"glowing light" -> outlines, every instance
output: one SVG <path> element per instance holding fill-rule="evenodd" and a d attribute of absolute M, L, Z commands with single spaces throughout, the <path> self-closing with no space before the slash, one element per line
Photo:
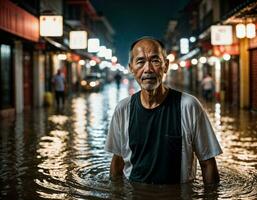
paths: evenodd
<path fill-rule="evenodd" d="M 223 58 L 225 61 L 229 61 L 231 58 L 232 57 L 228 54 L 226 52 L 223 56 Z"/>
<path fill-rule="evenodd" d="M 181 67 L 185 67 L 186 65 L 186 61 L 180 61 L 180 63 L 179 63 Z"/>
<path fill-rule="evenodd" d="M 196 41 L 196 37 L 192 36 L 189 38 L 189 40 L 192 44 L 193 43 Z"/>
<path fill-rule="evenodd" d="M 207 62 L 207 58 L 205 57 L 200 57 L 199 60 L 200 63 L 205 64 Z"/>
<path fill-rule="evenodd" d="M 191 64 L 193 65 L 197 65 L 198 61 L 195 57 L 194 59 L 191 60 Z"/>
<path fill-rule="evenodd" d="M 106 47 L 104 46 L 100 46 L 99 50 L 97 54 L 97 56 L 101 57 L 105 57 L 105 55 Z"/>
<path fill-rule="evenodd" d="M 63 35 L 63 17 L 61 16 L 40 16 L 40 36 L 47 36 L 54 37 L 58 37 Z"/>
<path fill-rule="evenodd" d="M 251 23 L 248 23 L 246 26 L 246 37 L 252 39 L 250 38 L 254 38 L 256 35 L 256 28 L 255 24 Z"/>
<path fill-rule="evenodd" d="M 58 54 L 57 58 L 60 60 L 66 60 L 67 59 L 67 55 L 65 54 Z"/>
<path fill-rule="evenodd" d="M 100 49 L 100 40 L 96 38 L 92 38 L 88 39 L 88 52 L 93 53 L 98 52 Z"/>
<path fill-rule="evenodd" d="M 180 50 L 181 54 L 187 54 L 189 51 L 189 40 L 186 38 L 181 38 L 180 41 Z"/>
<path fill-rule="evenodd" d="M 105 57 L 104 55 L 105 59 L 110 60 L 111 60 L 112 56 L 112 50 L 110 49 L 106 49 L 105 52 Z"/>
<path fill-rule="evenodd" d="M 232 30 L 232 26 L 230 25 L 213 25 L 215 26 L 211 26 L 211 44 L 214 45 L 231 45 L 233 43 Z"/>
<path fill-rule="evenodd" d="M 244 38 L 246 36 L 246 32 L 245 25 L 243 24 L 237 24 L 236 27 L 236 37 L 239 38 Z"/>
<path fill-rule="evenodd" d="M 82 86 L 84 86 L 88 83 L 84 80 L 82 80 L 81 83 Z"/>
<path fill-rule="evenodd" d="M 167 58 L 169 61 L 170 62 L 174 62 L 175 58 L 174 54 L 169 54 L 167 57 Z"/>
<path fill-rule="evenodd" d="M 79 65 L 85 65 L 85 60 L 79 60 Z"/>
<path fill-rule="evenodd" d="M 113 63 L 117 63 L 117 59 L 118 60 L 116 56 L 113 56 L 111 59 L 112 64 Z"/>
<path fill-rule="evenodd" d="M 69 35 L 70 37 L 70 41 L 69 45 L 70 49 L 86 49 L 87 47 L 87 32 L 85 31 L 71 31 Z"/>
<path fill-rule="evenodd" d="M 89 62 L 90 66 L 95 66 L 97 64 L 95 60 L 90 60 Z"/>

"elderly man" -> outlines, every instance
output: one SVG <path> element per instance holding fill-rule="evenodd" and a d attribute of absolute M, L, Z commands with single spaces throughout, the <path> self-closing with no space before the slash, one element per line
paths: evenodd
<path fill-rule="evenodd" d="M 112 118 L 105 146 L 106 151 L 113 153 L 110 169 L 110 173 L 112 177 L 124 176 L 132 182 L 138 182 L 154 184 L 173 184 L 190 182 L 195 178 L 196 170 L 197 157 L 200 163 L 204 184 L 218 183 L 219 179 L 219 175 L 215 159 L 222 151 L 206 114 L 197 99 L 191 95 L 168 88 L 162 84 L 162 78 L 168 69 L 168 63 L 164 46 L 160 41 L 153 38 L 145 37 L 134 42 L 131 47 L 129 65 L 131 71 L 142 90 L 127 98 L 118 103 Z"/>

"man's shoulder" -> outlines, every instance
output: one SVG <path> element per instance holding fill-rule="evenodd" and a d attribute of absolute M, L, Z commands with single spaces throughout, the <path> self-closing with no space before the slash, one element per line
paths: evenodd
<path fill-rule="evenodd" d="M 180 92 L 182 93 L 181 98 L 181 109 L 185 111 L 190 112 L 192 114 L 199 114 L 203 109 L 202 105 L 198 99 L 194 96 L 190 94 L 185 92 Z"/>
<path fill-rule="evenodd" d="M 123 99 L 120 101 L 119 102 L 116 107 L 116 111 L 120 111 L 118 112 L 122 111 L 127 110 L 130 104 L 131 96 L 130 96 L 128 97 L 127 97 Z"/>

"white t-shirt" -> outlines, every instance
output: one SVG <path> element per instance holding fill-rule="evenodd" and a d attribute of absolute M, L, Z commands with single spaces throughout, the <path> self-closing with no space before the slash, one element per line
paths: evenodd
<path fill-rule="evenodd" d="M 222 153 L 222 151 L 208 118 L 199 101 L 193 96 L 183 92 L 181 98 L 181 114 L 182 148 L 181 173 L 181 178 L 180 176 L 181 183 L 185 183 L 191 181 L 195 178 L 196 174 L 197 162 L 197 157 L 200 161 L 209 159 L 214 157 Z M 131 97 L 128 97 L 119 102 L 119 103 L 116 107 L 111 122 L 105 146 L 105 150 L 109 152 L 123 157 L 125 164 L 123 171 L 124 174 L 128 179 L 133 167 L 130 160 L 132 152 L 129 146 L 129 135 L 128 131 L 130 112 L 130 103 Z"/>

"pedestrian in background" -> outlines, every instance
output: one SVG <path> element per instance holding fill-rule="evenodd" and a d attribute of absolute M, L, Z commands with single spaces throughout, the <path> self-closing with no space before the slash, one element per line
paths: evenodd
<path fill-rule="evenodd" d="M 122 77 L 120 73 L 118 72 L 117 72 L 114 77 L 116 84 L 118 90 L 120 87 L 120 85 Z"/>
<path fill-rule="evenodd" d="M 63 75 L 62 74 L 60 69 L 59 68 L 57 72 L 54 76 L 52 80 L 53 86 L 54 86 L 55 94 L 56 103 L 58 108 L 60 107 L 60 103 L 62 100 L 62 106 L 64 106 L 65 100 L 65 79 Z"/>
<path fill-rule="evenodd" d="M 203 79 L 201 83 L 203 96 L 206 101 L 211 101 L 213 99 L 215 86 L 214 81 L 211 75 L 212 74 L 208 72 Z"/>
<path fill-rule="evenodd" d="M 186 93 L 182 92 L 166 87 L 162 82 L 163 75 L 167 73 L 169 61 L 166 58 L 166 52 L 162 43 L 154 38 L 145 37 L 136 41 L 131 45 L 130 52 L 129 67 L 131 71 L 141 88 L 140 91 L 120 101 L 116 108 L 112 118 L 105 146 L 106 151 L 113 153 L 110 169 L 110 174 L 112 178 L 122 177 L 124 175 L 129 181 L 153 184 L 171 184 L 184 183 L 193 181 L 196 175 L 197 157 L 201 167 L 203 180 L 205 184 L 210 184 L 219 182 L 219 175 L 216 163 L 215 157 L 223 152 L 221 149 L 209 120 L 199 101 L 194 97 Z"/>

